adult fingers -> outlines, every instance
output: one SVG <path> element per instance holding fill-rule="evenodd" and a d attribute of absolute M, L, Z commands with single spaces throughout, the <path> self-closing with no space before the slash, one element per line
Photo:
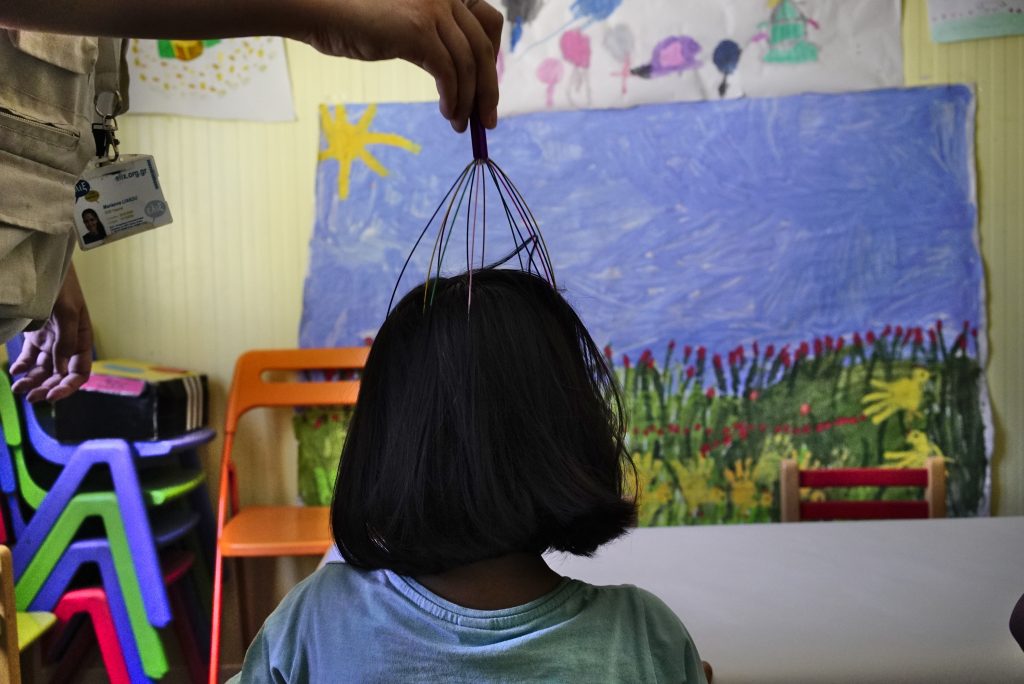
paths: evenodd
<path fill-rule="evenodd" d="M 504 21 L 503 14 L 486 2 L 481 1 L 474 3 L 470 3 L 468 7 L 483 29 L 491 43 L 495 57 L 500 49 L 502 30 Z"/>
<path fill-rule="evenodd" d="M 449 51 L 435 30 L 423 38 L 423 43 L 420 47 L 419 53 L 419 66 L 434 77 L 439 96 L 439 107 L 442 115 L 447 119 L 453 120 L 457 106 L 458 78 L 455 66 Z"/>
<path fill-rule="evenodd" d="M 32 403 L 46 399 L 50 391 L 59 385 L 63 381 L 64 376 L 53 374 L 47 378 L 37 387 L 31 390 L 26 396 L 27 400 Z"/>
<path fill-rule="evenodd" d="M 67 374 L 69 359 L 79 349 L 78 340 L 81 312 L 66 311 L 62 315 L 54 317 L 56 321 L 55 339 L 52 348 L 52 366 L 55 374 L 62 376 Z"/>
<path fill-rule="evenodd" d="M 457 5 L 455 9 L 456 21 L 467 39 L 473 52 L 476 67 L 475 94 L 475 107 L 484 125 L 489 128 L 495 127 L 497 123 L 498 83 L 496 65 L 496 52 L 494 44 L 475 14 L 463 5 Z M 475 7 L 485 7 L 480 2 Z"/>
<path fill-rule="evenodd" d="M 456 109 L 451 119 L 453 128 L 460 133 L 464 131 L 468 124 L 468 119 L 473 107 L 476 93 L 476 74 L 477 70 L 476 61 L 468 39 L 452 16 L 450 20 L 442 19 L 437 28 L 442 41 L 449 52 L 456 71 L 457 83 Z"/>
<path fill-rule="evenodd" d="M 19 393 L 23 393 L 31 391 L 38 387 L 47 379 L 52 375 L 52 369 L 44 366 L 34 366 L 12 386 L 12 391 Z"/>
<path fill-rule="evenodd" d="M 81 387 L 90 377 L 92 361 L 92 333 L 91 322 L 87 310 L 83 308 L 80 312 L 78 323 L 75 351 L 70 357 L 63 377 L 59 377 L 59 383 L 47 387 L 46 400 L 51 401 L 57 401 L 71 395 Z"/>
<path fill-rule="evenodd" d="M 55 376 L 59 378 L 59 383 L 48 389 L 45 395 L 46 400 L 53 402 L 66 398 L 78 390 L 89 378 L 89 373 L 84 374 L 72 371 L 63 377 Z M 44 388 L 40 387 L 40 390 Z"/>
<path fill-rule="evenodd" d="M 27 337 L 23 337 L 23 345 L 17 358 L 11 366 L 10 371 L 12 375 L 16 375 L 26 372 L 34 367 L 34 359 L 39 353 L 39 348 L 31 341 Z"/>

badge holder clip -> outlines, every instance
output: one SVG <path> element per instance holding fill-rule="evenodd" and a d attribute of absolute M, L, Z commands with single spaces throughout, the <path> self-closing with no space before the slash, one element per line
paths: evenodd
<path fill-rule="evenodd" d="M 76 185 L 74 219 L 80 246 L 86 250 L 101 246 L 118 239 L 171 223 L 172 218 L 164 197 L 153 157 L 148 155 L 121 155 L 117 135 L 118 127 L 116 117 L 121 105 L 120 93 L 115 92 L 103 92 L 96 95 L 95 108 L 99 120 L 91 126 L 96 149 L 96 157 L 89 165 Z"/>

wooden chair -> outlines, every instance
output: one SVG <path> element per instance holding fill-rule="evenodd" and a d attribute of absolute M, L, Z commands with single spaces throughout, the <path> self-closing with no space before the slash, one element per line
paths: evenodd
<path fill-rule="evenodd" d="M 782 523 L 812 520 L 858 520 L 881 519 L 932 518 L 945 517 L 946 475 L 942 457 L 930 457 L 922 469 L 845 468 L 800 470 L 795 460 L 783 460 L 780 465 L 780 498 Z M 926 488 L 923 500 L 823 501 L 800 501 L 800 488 L 854 487 L 858 486 L 886 487 L 893 486 Z"/>
<path fill-rule="evenodd" d="M 46 612 L 18 612 L 15 608 L 13 557 L 8 546 L 0 546 L 0 610 L 2 610 L 2 628 L 3 632 L 0 636 L 0 681 L 4 684 L 21 684 L 20 653 L 26 649 L 54 625 L 56 618 L 54 614 Z"/>
<path fill-rule="evenodd" d="M 219 671 L 220 637 L 222 606 L 223 558 L 302 556 L 322 556 L 331 546 L 328 507 L 279 506 L 260 506 L 240 507 L 235 462 L 232 458 L 232 449 L 240 417 L 253 408 L 352 405 L 357 401 L 359 384 L 357 380 L 306 382 L 291 380 L 280 382 L 267 381 L 263 374 L 279 371 L 290 372 L 333 370 L 350 371 L 363 369 L 369 352 L 367 347 L 353 348 L 246 351 L 237 361 L 228 400 L 220 476 L 217 525 L 218 541 L 215 560 L 212 630 L 209 677 L 210 684 L 217 684 Z M 248 621 L 245 606 L 245 585 L 242 564 L 236 561 L 241 620 L 244 628 Z"/>

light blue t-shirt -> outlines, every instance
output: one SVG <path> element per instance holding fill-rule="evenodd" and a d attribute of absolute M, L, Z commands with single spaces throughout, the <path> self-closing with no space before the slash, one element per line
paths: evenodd
<path fill-rule="evenodd" d="M 293 589 L 267 620 L 247 652 L 241 674 L 231 681 L 249 683 L 473 682 L 541 682 L 706 683 L 698 653 L 684 626 L 669 608 L 653 594 L 632 586 L 595 586 L 565 578 L 550 594 L 518 607 L 494 611 L 466 609 L 437 596 L 412 579 L 386 571 L 362 571 L 342 563 L 328 563 Z"/>

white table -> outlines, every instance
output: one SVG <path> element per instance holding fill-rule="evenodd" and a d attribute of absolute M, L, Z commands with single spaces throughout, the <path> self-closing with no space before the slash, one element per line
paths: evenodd
<path fill-rule="evenodd" d="M 1013 606 L 1024 590 L 1024 518 L 1005 518 L 787 524 L 639 529 L 601 549 L 593 559 L 553 554 L 548 560 L 557 572 L 595 584 L 634 584 L 654 592 L 678 614 L 689 630 L 703 658 L 715 667 L 715 684 L 747 682 L 985 682 L 1024 682 L 1024 653 L 1009 634 L 1008 621 Z"/>

